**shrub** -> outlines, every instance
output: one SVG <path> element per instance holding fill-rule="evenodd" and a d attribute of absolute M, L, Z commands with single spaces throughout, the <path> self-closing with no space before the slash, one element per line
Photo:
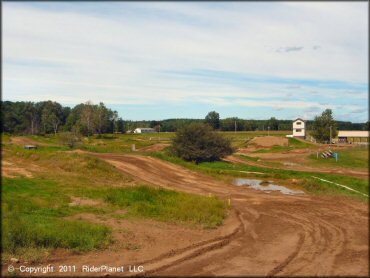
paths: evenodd
<path fill-rule="evenodd" d="M 77 132 L 64 132 L 59 134 L 59 141 L 64 145 L 68 146 L 70 148 L 74 148 L 77 144 L 81 142 L 81 135 Z"/>
<path fill-rule="evenodd" d="M 208 125 L 197 123 L 192 123 L 178 130 L 172 144 L 172 152 L 177 156 L 188 161 L 195 161 L 197 164 L 205 161 L 209 162 L 219 160 L 224 157 L 233 153 L 234 150 L 231 145 L 231 141 L 215 131 Z"/>

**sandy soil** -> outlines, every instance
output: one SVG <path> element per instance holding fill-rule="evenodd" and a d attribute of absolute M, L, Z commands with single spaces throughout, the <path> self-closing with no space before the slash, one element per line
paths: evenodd
<path fill-rule="evenodd" d="M 19 176 L 32 177 L 32 173 L 26 169 L 15 165 L 14 163 L 8 161 L 2 160 L 1 163 L 2 175 L 3 177 L 14 178 Z"/>
<path fill-rule="evenodd" d="M 125 221 L 109 217 L 103 218 L 87 214 L 76 216 L 98 222 L 105 223 L 113 227 L 116 238 L 120 243 L 133 242 L 141 247 L 137 250 L 126 250 L 116 246 L 112 249 L 80 255 L 56 254 L 50 263 L 55 264 L 65 263 L 97 265 L 105 264 L 112 265 L 121 265 L 140 264 L 144 265 L 146 275 L 255 275 L 273 276 L 278 275 L 308 275 L 312 276 L 335 275 L 358 275 L 367 276 L 369 269 L 368 208 L 367 204 L 343 197 L 311 196 L 291 196 L 274 193 L 269 194 L 242 187 L 238 187 L 220 182 L 209 177 L 151 157 L 109 154 L 95 154 L 138 180 L 158 186 L 204 195 L 214 194 L 226 200 L 231 199 L 232 209 L 223 227 L 215 230 L 203 230 L 149 221 Z M 119 235 L 118 231 L 123 228 L 133 232 Z M 80 275 L 92 275 L 87 273 L 76 273 Z"/>
<path fill-rule="evenodd" d="M 26 167 L 25 165 L 21 164 L 16 161 L 11 161 L 3 158 L 1 161 L 1 173 L 3 177 L 14 178 L 22 176 L 27 177 L 33 177 L 32 172 L 40 171 L 40 167 L 39 167 L 35 165 L 29 165 Z"/>
<path fill-rule="evenodd" d="M 157 143 L 159 144 L 150 145 L 152 146 L 145 147 L 138 149 L 138 151 L 149 152 L 151 152 L 160 151 L 169 146 L 170 146 L 170 144 L 162 143 Z"/>
<path fill-rule="evenodd" d="M 11 143 L 19 145 L 41 145 L 40 142 L 38 142 L 32 139 L 25 137 L 11 137 Z"/>
<path fill-rule="evenodd" d="M 288 138 L 283 137 L 271 136 L 258 136 L 260 137 L 256 137 L 249 141 L 248 144 L 254 145 L 259 147 L 263 147 L 282 146 L 288 146 Z"/>
<path fill-rule="evenodd" d="M 101 204 L 102 202 L 95 200 L 87 198 L 84 198 L 71 196 L 71 203 L 70 201 L 69 206 L 97 206 Z"/>

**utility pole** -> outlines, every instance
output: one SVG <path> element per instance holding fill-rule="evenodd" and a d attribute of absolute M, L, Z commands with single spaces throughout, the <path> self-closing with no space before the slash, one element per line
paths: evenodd
<path fill-rule="evenodd" d="M 269 132 L 270 128 L 268 125 L 268 135 L 269 137 Z"/>
<path fill-rule="evenodd" d="M 236 134 L 237 128 L 236 119 L 234 122 L 234 131 Z"/>
<path fill-rule="evenodd" d="M 332 126 L 330 126 L 330 140 L 329 144 L 333 143 L 332 142 Z"/>

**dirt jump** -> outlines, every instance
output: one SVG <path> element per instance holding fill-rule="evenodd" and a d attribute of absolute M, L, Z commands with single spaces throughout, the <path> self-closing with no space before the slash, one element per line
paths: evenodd
<path fill-rule="evenodd" d="M 288 142 L 288 138 L 283 137 L 269 136 L 258 136 L 260 137 L 256 137 L 249 141 L 248 144 L 257 146 L 258 147 L 263 147 L 282 146 L 288 146 L 289 140 Z"/>
<path fill-rule="evenodd" d="M 214 237 L 194 237 L 185 244 L 174 246 L 172 238 L 161 248 L 162 254 L 144 253 L 139 257 L 132 257 L 128 263 L 143 263 L 146 275 L 208 275 L 255 275 L 273 276 L 304 275 L 315 276 L 356 275 L 367 276 L 369 271 L 368 206 L 364 203 L 343 197 L 301 195 L 293 196 L 274 193 L 269 194 L 242 187 L 226 184 L 209 177 L 151 157 L 129 155 L 97 154 L 103 159 L 136 179 L 158 186 L 204 195 L 213 194 L 225 199 L 230 199 L 232 208 L 223 228 L 214 231 Z M 102 256 L 97 255 L 95 261 L 107 263 Z"/>

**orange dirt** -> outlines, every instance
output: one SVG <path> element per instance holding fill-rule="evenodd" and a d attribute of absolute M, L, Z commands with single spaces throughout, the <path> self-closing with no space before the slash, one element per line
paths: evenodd
<path fill-rule="evenodd" d="M 39 171 L 39 167 L 35 166 L 37 165 L 32 165 L 28 167 L 25 167 L 15 162 L 6 160 L 2 160 L 1 163 L 1 173 L 3 177 L 14 178 L 21 176 L 30 177 L 32 177 L 32 171 Z"/>
<path fill-rule="evenodd" d="M 138 149 L 138 151 L 151 152 L 160 151 L 169 146 L 170 146 L 170 144 L 160 143 L 152 145 L 151 146 L 145 147 Z"/>
<path fill-rule="evenodd" d="M 146 275 L 204 275 L 208 276 L 215 275 L 262 275 L 266 276 L 283 275 L 317 276 L 332 275 L 355 275 L 368 276 L 369 270 L 368 205 L 364 203 L 343 197 L 315 196 L 291 196 L 274 193 L 268 194 L 243 187 L 238 187 L 221 182 L 209 177 L 151 157 L 109 154 L 94 154 L 141 181 L 155 185 L 203 195 L 214 194 L 226 200 L 230 198 L 232 206 L 231 212 L 223 227 L 213 230 L 199 230 L 151 221 L 136 221 L 112 219 L 101 219 L 93 215 L 80 215 L 81 218 L 103 223 L 112 226 L 117 239 L 122 243 L 133 242 L 142 247 L 135 251 L 119 248 L 79 255 L 56 254 L 50 263 L 55 264 L 97 265 L 106 264 L 113 266 L 121 265 L 140 264 L 144 266 Z M 129 229 L 134 234 L 117 236 L 119 228 Z M 93 275 L 80 272 L 76 275 Z"/>
<path fill-rule="evenodd" d="M 32 139 L 25 137 L 11 137 L 11 143 L 19 145 L 41 145 L 40 142 L 38 142 Z"/>
<path fill-rule="evenodd" d="M 261 137 L 256 137 L 248 142 L 248 144 L 255 145 L 259 147 L 264 147 L 281 146 L 288 146 L 288 138 L 283 137 L 271 136 L 259 136 Z"/>

